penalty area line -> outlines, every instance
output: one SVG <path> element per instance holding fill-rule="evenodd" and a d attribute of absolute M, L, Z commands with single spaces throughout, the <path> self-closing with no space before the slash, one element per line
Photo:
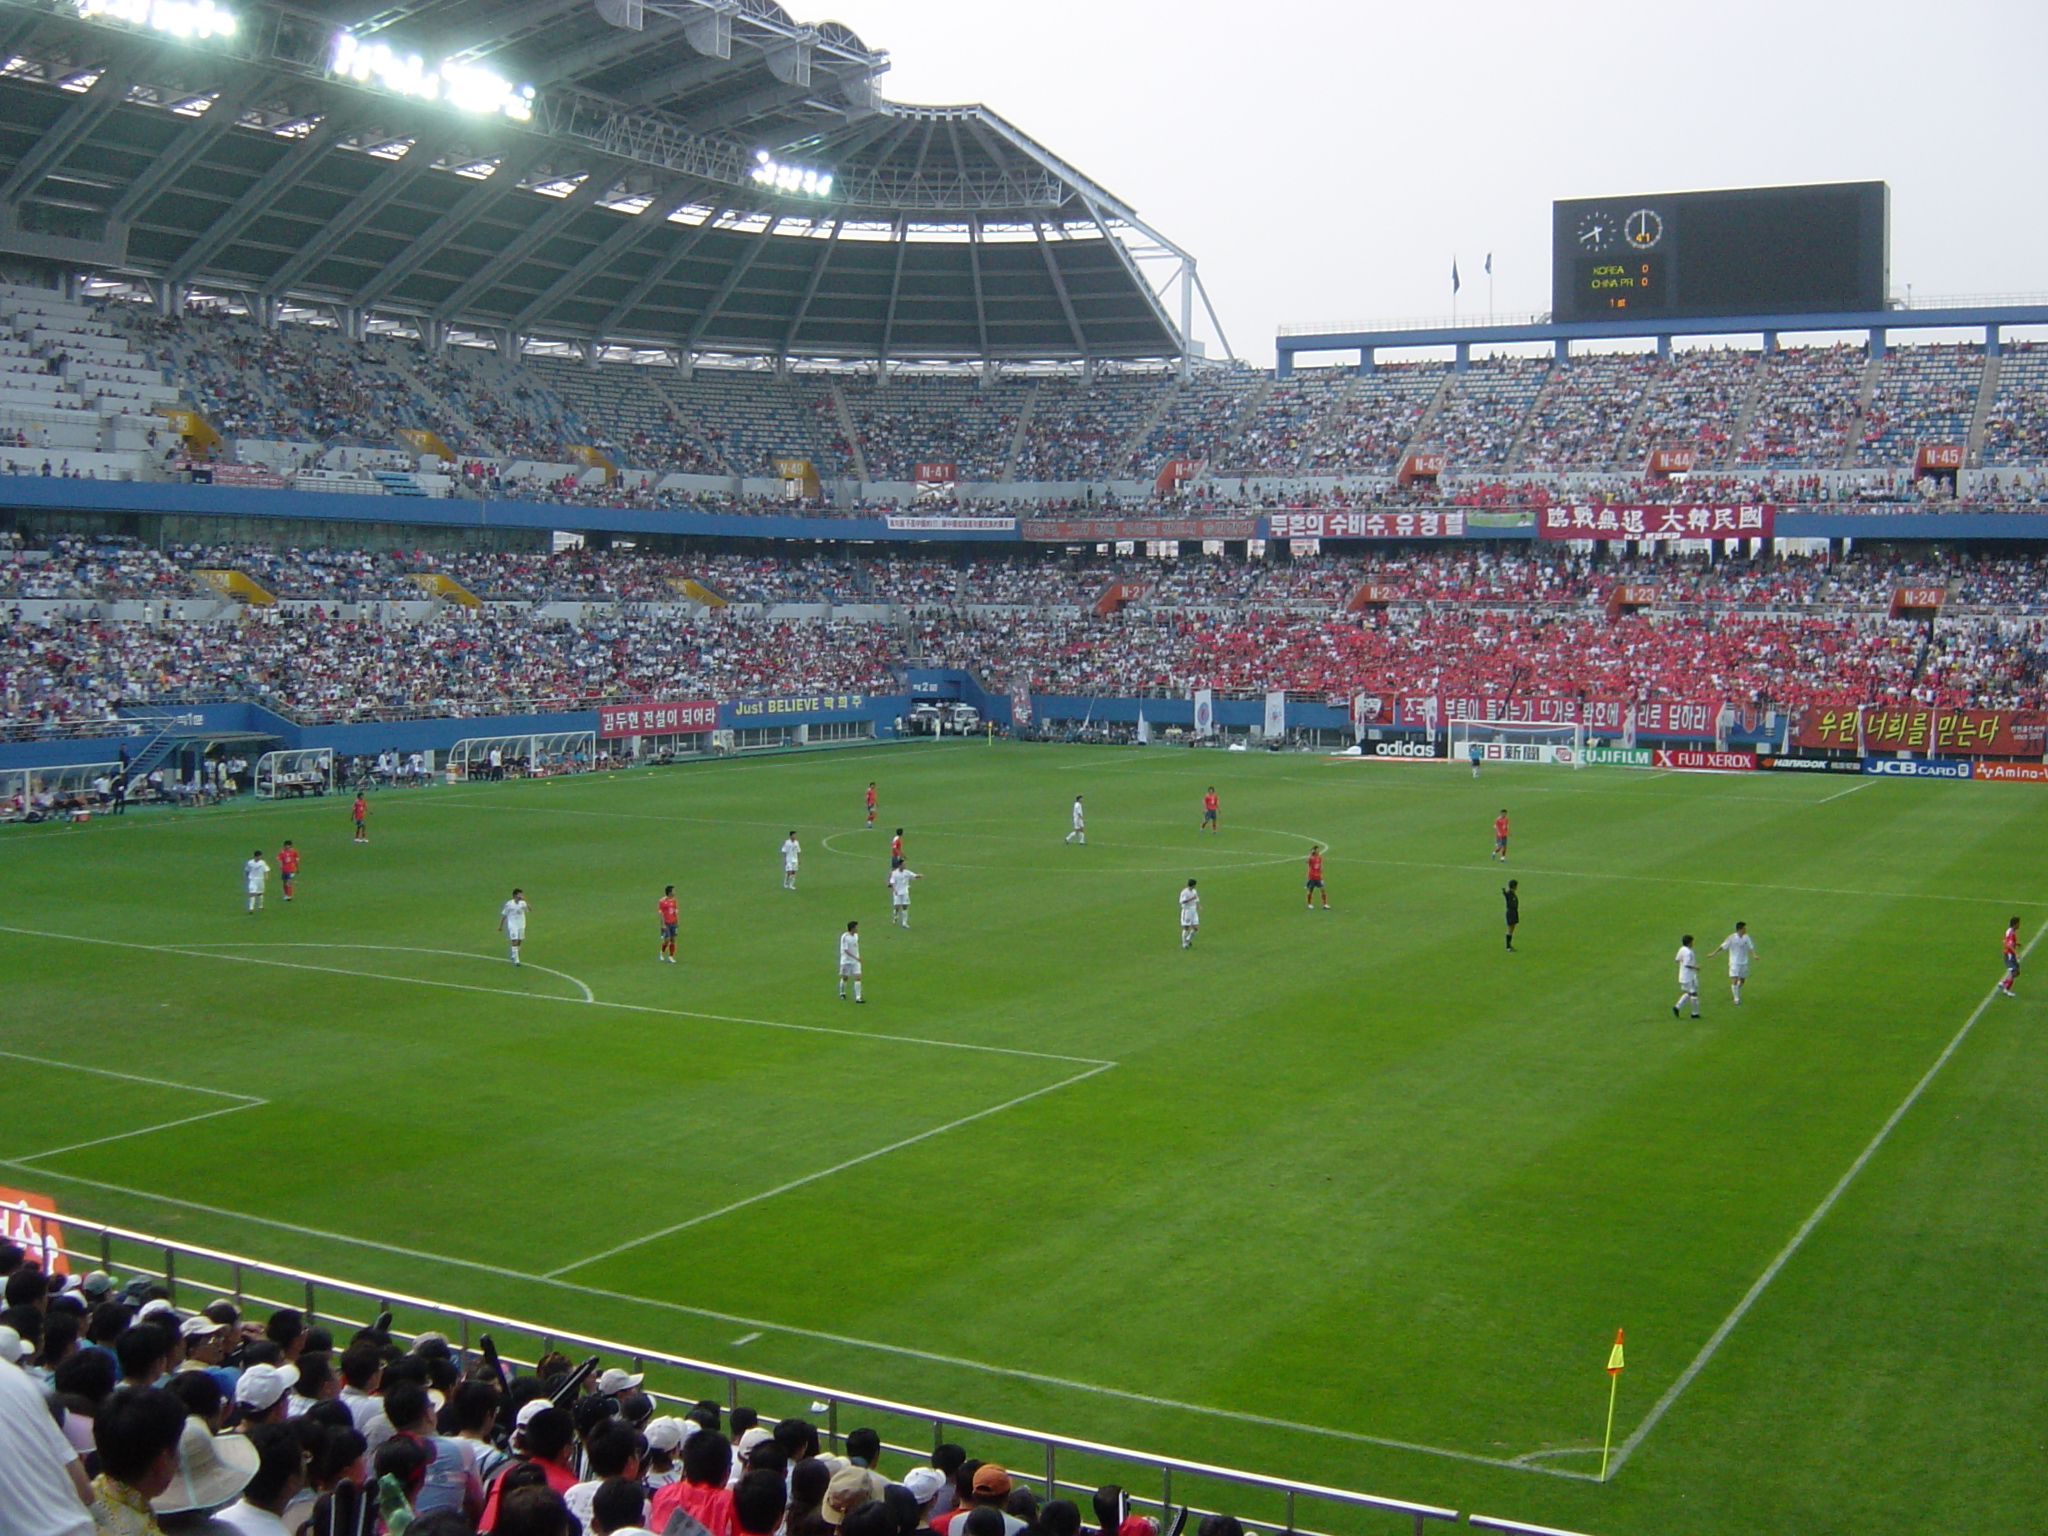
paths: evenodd
<path fill-rule="evenodd" d="M 1621 1468 L 1709 1362 L 1785 1266 L 1886 1142 L 1888 1137 L 1963 1044 L 1991 1003 L 1998 989 L 1995 983 L 1916 1083 L 1895 1108 L 1853 1162 L 1796 1231 L 1685 1368 L 1616 1451 L 1609 1469 L 1610 1479 Z M 2021 952 L 2023 962 L 2048 933 L 2046 921 Z"/>

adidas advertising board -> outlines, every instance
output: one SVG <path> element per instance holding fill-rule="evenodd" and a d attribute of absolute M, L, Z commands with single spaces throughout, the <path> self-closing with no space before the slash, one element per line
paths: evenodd
<path fill-rule="evenodd" d="M 1862 765 L 1864 773 L 1872 775 L 1948 779 L 1968 779 L 1972 777 L 1972 764 L 1966 760 L 1875 758 L 1865 758 Z"/>
<path fill-rule="evenodd" d="M 1425 739 L 1410 740 L 1383 740 L 1372 744 L 1371 751 L 1373 756 L 1384 758 L 1422 759 L 1441 759 L 1442 754 L 1434 743 Z"/>

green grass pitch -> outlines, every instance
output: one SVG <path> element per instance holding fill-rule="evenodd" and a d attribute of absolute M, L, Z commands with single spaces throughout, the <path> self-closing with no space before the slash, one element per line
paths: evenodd
<path fill-rule="evenodd" d="M 352 847 L 340 799 L 0 835 L 0 1049 L 18 1056 L 0 1130 L 0 1183 L 48 1192 L 79 1214 L 660 1348 L 1151 1450 L 1600 1533 L 2020 1529 L 2043 1495 L 2039 1341 L 2048 1322 L 2048 1055 L 2035 976 L 2015 1002 L 1988 997 L 2008 916 L 2031 942 L 2048 922 L 2048 799 L 2026 786 L 1853 779 L 1387 765 L 1306 756 L 937 744 L 375 796 L 369 846 Z M 1617 1446 L 1681 1386 L 1604 1487 L 1580 1477 L 1596 1467 L 1614 1328 L 1628 1329 Z M 292 837 L 305 855 L 297 901 L 243 912 L 241 860 Z M 891 927 L 883 880 L 889 831 L 901 824 L 917 883 L 909 932 Z M 1759 947 L 1748 1001 L 1732 1007 L 1715 945 L 1742 918 Z M 1702 1020 L 1673 1020 L 1674 949 L 1688 930 L 1703 952 Z M 835 938 L 849 917 L 863 924 L 867 1003 L 835 998 Z M 508 965 L 494 923 L 513 884 L 532 900 L 525 968 Z M 682 896 L 681 965 L 657 964 L 654 900 L 671 881 Z M 1309 840 L 1327 843 L 1331 912 L 1302 910 Z M 1179 949 L 1175 895 L 1190 875 L 1203 891 L 1200 941 Z M 1503 951 L 1498 887 L 1523 882 L 1518 954 Z M 792 826 L 806 847 L 798 890 L 781 890 L 777 845 Z M 1509 807 L 1511 862 L 1490 861 L 1492 815 Z M 1073 794 L 1086 794 L 1088 846 L 1064 844 Z M 1874 1142 L 1869 1158 L 1781 1265 L 1772 1266 Z M 1221 832 L 1198 832 L 1202 790 L 1220 790 Z M 862 830 L 861 789 L 880 779 L 878 829 Z M 1973 1017 L 1975 1023 L 1903 1115 L 1894 1116 Z"/>

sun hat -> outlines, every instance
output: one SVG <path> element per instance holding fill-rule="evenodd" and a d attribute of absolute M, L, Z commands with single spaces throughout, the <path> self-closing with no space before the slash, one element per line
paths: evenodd
<path fill-rule="evenodd" d="M 207 1431 L 203 1420 L 193 1417 L 187 1419 L 177 1447 L 177 1469 L 169 1488 L 149 1501 L 153 1512 L 165 1514 L 212 1510 L 231 1504 L 240 1494 L 258 1470 L 259 1456 L 253 1442 L 241 1435 L 216 1436 Z"/>

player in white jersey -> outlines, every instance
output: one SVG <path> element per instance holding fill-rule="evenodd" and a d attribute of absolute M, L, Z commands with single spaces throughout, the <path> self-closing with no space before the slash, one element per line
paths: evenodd
<path fill-rule="evenodd" d="M 520 888 L 514 888 L 509 899 L 502 905 L 499 926 L 508 939 L 511 964 L 521 964 L 520 952 L 528 913 L 528 905 Z"/>
<path fill-rule="evenodd" d="M 1179 894 L 1181 948 L 1185 950 L 1192 946 L 1199 924 L 1199 899 L 1196 880 L 1191 877 Z"/>
<path fill-rule="evenodd" d="M 1085 846 L 1085 823 L 1082 797 L 1078 794 L 1074 800 L 1071 812 L 1071 831 L 1063 841 L 1069 843 L 1076 843 Z"/>
<path fill-rule="evenodd" d="M 801 847 L 794 829 L 791 829 L 781 847 L 783 874 L 783 888 L 787 890 L 795 890 L 801 851 Z"/>
<path fill-rule="evenodd" d="M 253 852 L 250 860 L 246 862 L 244 868 L 247 909 L 252 915 L 262 907 L 270 867 L 260 849 Z"/>
<path fill-rule="evenodd" d="M 910 900 L 910 882 L 922 877 L 918 873 L 908 870 L 906 866 L 900 866 L 891 871 L 888 881 L 891 892 L 892 921 L 905 929 L 909 927 L 908 916 Z"/>
<path fill-rule="evenodd" d="M 1726 952 L 1728 957 L 1728 976 L 1733 1002 L 1738 1005 L 1742 1002 L 1742 991 L 1748 975 L 1750 962 L 1754 949 L 1753 939 L 1747 934 L 1745 922 L 1737 921 L 1732 933 L 1717 946 L 1717 952 Z"/>
<path fill-rule="evenodd" d="M 857 921 L 849 921 L 838 942 L 838 995 L 842 1000 L 847 996 L 850 982 L 852 1001 L 862 1004 L 862 972 Z"/>
<path fill-rule="evenodd" d="M 1673 1017 L 1679 1017 L 1681 1004 L 1690 1003 L 1691 1018 L 1700 1018 L 1698 998 L 1698 966 L 1692 934 L 1682 935 L 1681 945 L 1676 954 L 1680 995 L 1672 1007 Z"/>

